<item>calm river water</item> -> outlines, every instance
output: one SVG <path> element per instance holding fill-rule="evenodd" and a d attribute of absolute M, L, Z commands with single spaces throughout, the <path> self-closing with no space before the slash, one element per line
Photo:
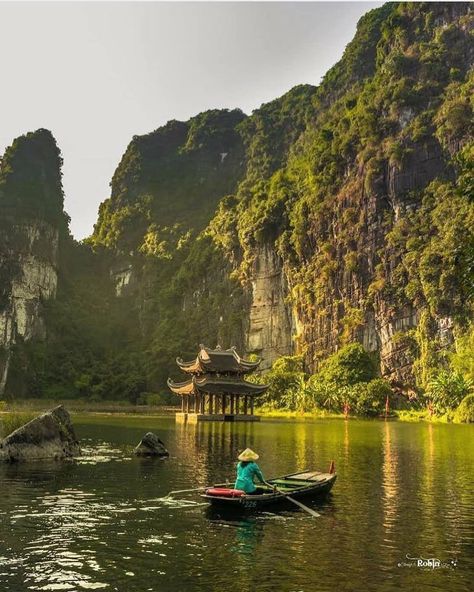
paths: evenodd
<path fill-rule="evenodd" d="M 265 421 L 258 424 L 204 424 L 197 426 L 176 425 L 173 418 L 75 416 L 74 421 L 85 451 L 82 459 L 66 463 L 40 463 L 0 467 L 0 591 L 20 592 L 30 590 L 168 592 L 221 591 L 291 592 L 391 590 L 464 591 L 474 590 L 474 426 L 439 425 L 368 421 L 325 420 L 310 422 Z M 339 478 L 330 496 L 314 505 L 322 517 L 312 518 L 298 509 L 239 517 L 219 516 L 200 503 L 200 497 L 187 496 L 200 505 L 162 499 L 170 490 L 183 489 L 232 478 L 236 453 L 249 445 L 261 454 L 260 465 L 268 478 L 300 469 L 327 469 L 330 459 L 335 459 Z M 167 461 L 134 459 L 132 449 L 147 430 L 153 430 L 165 441 L 171 455 Z M 442 565 L 434 569 L 416 567 L 416 558 L 437 558 Z"/>

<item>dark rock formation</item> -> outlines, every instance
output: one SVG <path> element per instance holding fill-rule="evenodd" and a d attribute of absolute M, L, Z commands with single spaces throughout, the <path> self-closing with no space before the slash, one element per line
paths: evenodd
<path fill-rule="evenodd" d="M 79 443 L 76 437 L 69 412 L 61 405 L 43 414 L 17 429 L 4 439 L 0 444 L 0 461 L 14 462 L 21 461 L 70 458 L 81 454 Z"/>
<path fill-rule="evenodd" d="M 148 456 L 166 457 L 170 455 L 166 448 L 163 442 L 152 432 L 147 432 L 144 436 L 138 445 L 135 449 L 135 454 L 138 456 Z"/>
<path fill-rule="evenodd" d="M 58 254 L 60 230 L 66 223 L 63 207 L 63 194 L 61 180 L 61 157 L 54 138 L 48 130 L 40 129 L 17 138 L 6 150 L 0 164 L 0 395 L 7 390 L 20 395 L 26 393 L 25 377 L 27 373 L 21 361 L 21 354 L 25 343 L 44 340 L 46 336 L 44 316 L 45 302 L 56 297 L 58 273 Z M 14 360 L 13 350 L 17 352 Z"/>

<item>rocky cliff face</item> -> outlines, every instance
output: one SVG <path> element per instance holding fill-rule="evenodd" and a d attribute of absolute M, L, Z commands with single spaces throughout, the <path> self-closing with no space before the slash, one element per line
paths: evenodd
<path fill-rule="evenodd" d="M 297 335 L 296 321 L 291 301 L 289 299 L 289 288 L 282 261 L 270 245 L 262 245 L 258 250 L 250 276 L 250 291 L 251 295 L 248 326 L 246 333 L 246 349 L 259 355 L 263 359 L 261 369 L 268 369 L 275 360 L 284 355 L 291 355 L 295 349 L 294 341 Z"/>
<path fill-rule="evenodd" d="M 16 140 L 4 155 L 0 169 L 0 271 L 2 280 L 0 290 L 0 394 L 4 393 L 10 375 L 9 371 L 14 348 L 20 348 L 23 343 L 47 338 L 43 312 L 44 303 L 56 295 L 58 276 L 57 270 L 58 258 L 59 229 L 63 220 L 62 207 L 63 200 L 60 176 L 60 156 L 53 137 L 46 130 L 39 130 Z M 15 386 L 21 390 L 21 381 Z"/>
<path fill-rule="evenodd" d="M 192 356 L 200 343 L 231 345 L 262 356 L 265 369 L 280 355 L 301 353 L 308 371 L 315 371 L 323 359 L 345 344 L 358 340 L 379 360 L 380 372 L 394 383 L 407 388 L 423 387 L 451 346 L 454 335 L 472 322 L 474 311 L 473 104 L 474 76 L 473 15 L 470 3 L 389 3 L 362 18 L 353 41 L 318 87 L 300 85 L 246 117 L 240 110 L 207 111 L 186 122 L 172 121 L 148 135 L 133 137 L 113 177 L 111 196 L 101 205 L 95 231 L 86 244 L 76 245 L 67 236 L 62 208 L 60 160 L 44 129 L 17 141 L 5 156 L 0 177 L 0 214 L 6 229 L 0 250 L 4 277 L 0 315 L 3 340 L 0 375 L 5 386 L 9 356 L 16 343 L 39 343 L 46 337 L 48 347 L 25 348 L 22 368 L 31 369 L 29 387 L 37 394 L 138 399 L 144 391 L 161 391 L 178 355 Z"/>
<path fill-rule="evenodd" d="M 20 341 L 29 341 L 33 339 L 45 339 L 46 333 L 42 310 L 42 302 L 55 297 L 57 285 L 57 272 L 58 230 L 47 223 L 33 222 L 18 224 L 12 223 L 8 233 L 8 241 L 15 246 L 8 249 L 2 249 L 1 265 L 4 276 L 2 306 L 0 313 L 0 347 L 4 353 L 0 372 L 0 395 L 5 391 L 12 347 Z"/>
<path fill-rule="evenodd" d="M 320 87 L 313 92 L 312 106 L 305 110 L 305 127 L 274 171 L 263 171 L 252 188 L 244 181 L 230 207 L 216 217 L 223 248 L 233 244 L 232 255 L 252 296 L 248 345 L 269 360 L 279 353 L 303 353 L 308 370 L 315 371 L 320 361 L 346 343 L 357 340 L 379 357 L 381 373 L 395 383 L 420 387 L 452 343 L 454 333 L 472 318 L 472 266 L 462 270 L 457 266 L 472 259 L 472 232 L 468 229 L 473 213 L 467 194 L 458 180 L 468 176 L 472 159 L 473 19 L 469 4 L 391 5 L 372 12 L 362 19 L 357 34 L 340 63 L 330 71 Z M 453 236 L 462 228 L 469 238 L 464 244 Z M 254 146 L 264 143 L 254 139 Z"/>
<path fill-rule="evenodd" d="M 472 143 L 472 14 L 469 4 L 389 4 L 364 16 L 341 61 L 327 74 L 320 87 L 300 86 L 242 119 L 213 112 L 211 130 L 207 116 L 181 126 L 176 146 L 198 145 L 199 158 L 209 161 L 207 137 L 222 137 L 221 125 L 235 144 L 232 150 L 219 145 L 219 152 L 238 153 L 240 165 L 233 168 L 232 181 L 212 218 L 208 209 L 197 226 L 186 223 L 175 237 L 161 226 L 157 208 L 144 208 L 153 225 L 134 242 L 140 252 L 167 259 L 174 268 L 166 281 L 181 286 L 180 300 L 185 311 L 193 310 L 194 330 L 188 316 L 174 325 L 181 328 L 181 343 L 197 341 L 199 332 L 221 340 L 220 324 L 207 323 L 208 305 L 232 294 L 232 289 L 224 289 L 226 273 L 240 286 L 239 310 L 230 305 L 225 313 L 234 319 L 233 340 L 246 344 L 247 351 L 261 355 L 267 368 L 280 354 L 303 353 L 308 371 L 315 371 L 321 360 L 347 342 L 358 340 L 379 358 L 381 373 L 395 383 L 413 386 L 421 383 L 452 341 L 454 331 L 469 319 L 473 311 L 467 301 L 469 278 L 460 282 L 455 253 L 463 251 L 439 220 L 456 202 L 463 229 L 473 212 L 460 194 L 458 179 L 464 176 Z M 165 249 L 179 245 L 188 229 L 199 230 L 205 222 L 215 251 L 210 260 L 185 246 L 182 256 Z M 184 177 L 194 180 L 189 192 L 216 205 L 222 190 L 209 193 L 214 178 L 211 166 L 198 181 L 207 190 L 200 192 L 195 173 L 184 171 Z M 152 202 L 163 198 L 159 186 L 174 194 L 168 179 L 157 179 L 150 193 Z M 148 152 L 140 172 L 161 166 L 162 154 Z M 120 293 L 137 269 L 137 261 L 116 277 Z M 101 241 L 103 227 L 115 228 L 114 217 L 101 215 L 96 236 Z M 175 337 L 161 328 L 153 338 L 169 343 Z M 120 191 L 113 189 L 111 203 L 122 214 Z M 125 157 L 114 178 L 126 179 Z M 132 195 L 136 181 L 123 187 L 121 195 Z M 203 142 L 188 140 L 193 127 Z M 160 136 L 171 132 L 165 128 L 154 133 Z M 188 276 L 185 286 L 175 278 Z M 183 222 L 179 212 L 173 220 Z M 161 318 L 167 314 L 161 305 Z"/>

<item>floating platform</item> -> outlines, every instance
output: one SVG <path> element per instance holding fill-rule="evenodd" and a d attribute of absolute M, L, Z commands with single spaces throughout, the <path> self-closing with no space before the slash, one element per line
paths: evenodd
<path fill-rule="evenodd" d="M 256 422 L 260 421 L 260 416 L 245 414 L 216 414 L 196 413 L 178 412 L 176 415 L 176 421 L 180 423 L 197 423 L 203 421 L 234 422 Z"/>

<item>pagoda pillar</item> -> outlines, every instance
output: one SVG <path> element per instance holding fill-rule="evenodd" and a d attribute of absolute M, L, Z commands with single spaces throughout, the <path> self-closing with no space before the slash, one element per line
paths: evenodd
<path fill-rule="evenodd" d="M 244 397 L 244 415 L 247 415 L 248 409 L 248 397 L 246 394 Z"/>
<path fill-rule="evenodd" d="M 240 399 L 240 395 L 236 394 L 238 395 L 235 395 L 235 400 L 236 398 L 235 405 L 235 414 L 238 415 L 239 413 Z"/>
<path fill-rule="evenodd" d="M 226 411 L 226 396 L 224 393 L 222 396 L 222 414 L 225 415 Z"/>
<path fill-rule="evenodd" d="M 230 397 L 230 414 L 233 415 L 234 413 L 234 407 L 235 399 L 235 395 L 231 394 Z"/>
<path fill-rule="evenodd" d="M 253 395 L 250 399 L 250 414 L 253 415 L 254 415 L 254 399 Z"/>

